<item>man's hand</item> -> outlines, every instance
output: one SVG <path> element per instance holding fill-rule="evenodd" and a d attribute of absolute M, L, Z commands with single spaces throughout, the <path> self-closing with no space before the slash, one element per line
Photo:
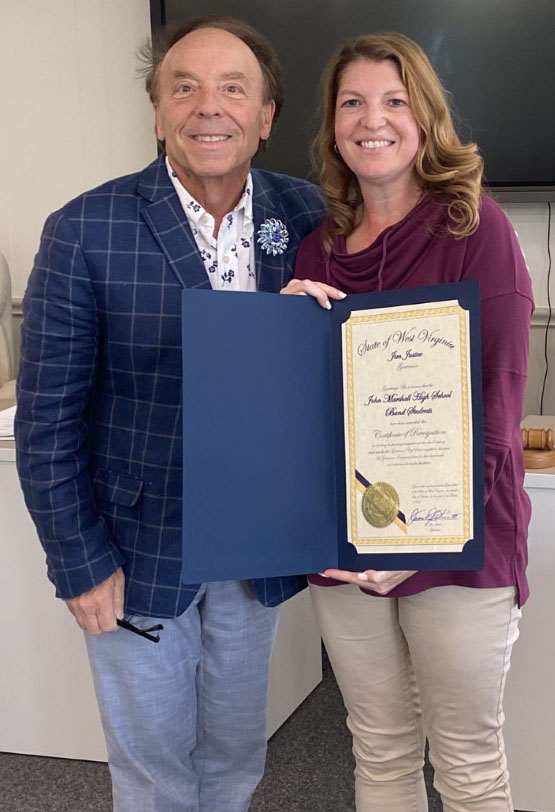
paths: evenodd
<path fill-rule="evenodd" d="M 309 280 L 291 279 L 287 286 L 280 290 L 280 294 L 293 295 L 309 295 L 316 299 L 320 306 L 326 309 L 331 309 L 330 299 L 339 300 L 346 298 L 345 293 L 332 286 L 319 282 Z"/>
<path fill-rule="evenodd" d="M 104 632 L 110 632 L 117 631 L 116 619 L 123 619 L 124 595 L 124 583 L 125 579 L 123 570 L 120 568 L 105 580 L 88 591 L 75 598 L 65 600 L 68 608 L 75 618 L 80 628 L 94 635 L 98 635 Z"/>
<path fill-rule="evenodd" d="M 326 569 L 322 575 L 356 585 L 364 589 L 369 589 L 381 595 L 386 595 L 394 588 L 416 573 L 413 571 L 379 571 L 369 570 L 359 573 L 333 569 Z"/>

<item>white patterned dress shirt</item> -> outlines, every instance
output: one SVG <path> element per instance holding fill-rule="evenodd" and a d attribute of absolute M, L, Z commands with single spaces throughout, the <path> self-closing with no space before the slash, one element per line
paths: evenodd
<path fill-rule="evenodd" d="M 236 207 L 223 218 L 216 239 L 214 235 L 215 218 L 204 209 L 189 193 L 180 182 L 166 157 L 166 165 L 168 173 L 182 206 L 206 269 L 212 288 L 216 290 L 256 291 L 256 284 L 252 196 L 253 184 L 251 174 L 249 172 L 243 193 Z"/>

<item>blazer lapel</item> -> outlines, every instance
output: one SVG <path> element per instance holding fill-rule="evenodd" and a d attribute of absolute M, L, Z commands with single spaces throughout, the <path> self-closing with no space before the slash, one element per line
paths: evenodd
<path fill-rule="evenodd" d="M 177 195 L 166 170 L 165 155 L 161 155 L 139 175 L 138 193 L 148 202 L 142 209 L 142 215 L 170 266 L 183 287 L 211 289 L 204 264 Z M 267 254 L 258 243 L 258 231 L 264 221 L 272 218 L 281 220 L 287 228 L 287 214 L 282 205 L 278 194 L 257 171 L 253 169 L 253 209 L 257 290 L 277 293 L 288 281 L 292 273 L 292 245 L 283 254 Z"/>
<path fill-rule="evenodd" d="M 287 215 L 276 192 L 256 170 L 252 170 L 253 182 L 253 210 L 257 290 L 268 292 L 278 292 L 287 282 L 292 272 L 291 260 L 289 256 L 289 251 L 274 255 L 266 253 L 258 242 L 258 231 L 265 220 L 273 218 L 279 220 L 287 227 Z"/>
<path fill-rule="evenodd" d="M 138 192 L 148 203 L 142 209 L 142 215 L 170 266 L 183 287 L 194 288 L 211 288 L 205 267 L 178 197 L 168 175 L 165 163 L 165 155 L 161 155 L 157 160 L 143 170 L 139 179 Z"/>

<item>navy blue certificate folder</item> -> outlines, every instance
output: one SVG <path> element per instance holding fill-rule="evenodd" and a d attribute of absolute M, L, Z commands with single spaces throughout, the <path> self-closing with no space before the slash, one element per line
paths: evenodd
<path fill-rule="evenodd" d="M 331 567 L 357 571 L 368 569 L 479 569 L 483 564 L 483 439 L 481 393 L 479 295 L 477 283 L 467 282 L 397 291 L 351 295 L 326 312 L 310 297 L 184 289 L 182 294 L 183 370 L 183 583 L 314 573 Z M 341 326 L 355 310 L 450 300 L 454 299 L 470 312 L 471 378 L 472 383 L 474 536 L 459 553 L 359 553 L 347 540 Z"/>

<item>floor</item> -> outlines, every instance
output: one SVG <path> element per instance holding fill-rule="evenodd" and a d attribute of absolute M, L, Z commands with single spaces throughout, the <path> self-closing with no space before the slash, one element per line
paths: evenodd
<path fill-rule="evenodd" d="M 269 742 L 266 773 L 252 800 L 250 812 L 354 812 L 353 771 L 350 737 L 345 725 L 345 711 L 330 667 L 324 660 L 324 677 L 322 682 Z M 0 753 L 0 812 L 112 812 L 109 774 L 106 764 Z M 431 787 L 431 770 L 427 765 L 426 774 L 429 791 L 429 812 L 441 812 L 441 802 Z"/>

